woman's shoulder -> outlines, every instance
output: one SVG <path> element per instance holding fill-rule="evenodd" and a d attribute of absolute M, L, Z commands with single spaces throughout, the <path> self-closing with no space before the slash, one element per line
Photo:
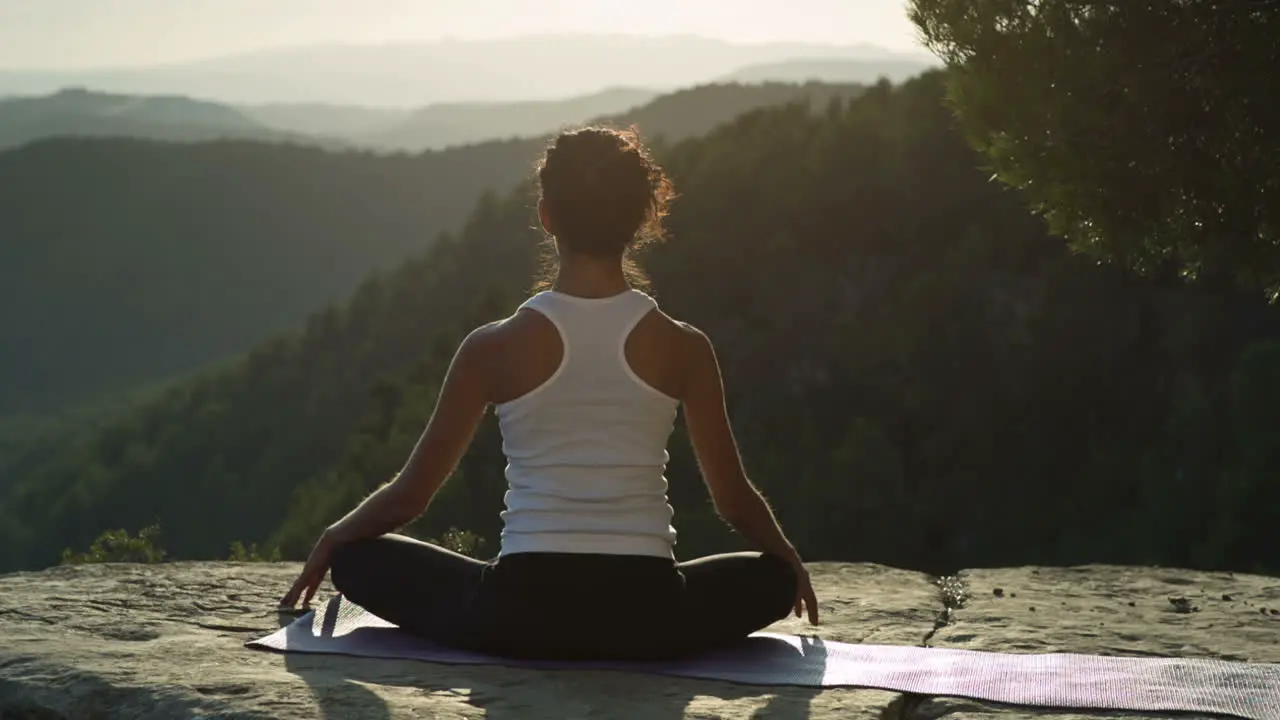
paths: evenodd
<path fill-rule="evenodd" d="M 657 343 L 666 347 L 667 353 L 673 362 L 684 371 L 704 361 L 708 356 L 714 356 L 711 339 L 702 329 L 690 322 L 676 318 L 656 306 L 646 319 L 649 323 L 649 334 Z"/>
<path fill-rule="evenodd" d="M 486 322 L 474 328 L 468 335 L 463 343 L 471 343 L 483 348 L 494 350 L 500 350 L 502 346 L 508 344 L 513 336 L 528 331 L 536 314 L 520 309 L 506 317 Z"/>
<path fill-rule="evenodd" d="M 463 341 L 463 346 L 472 346 L 474 355 L 478 358 L 501 357 L 545 339 L 550 322 L 545 316 L 522 306 L 509 316 L 484 323 L 474 328 Z"/>
<path fill-rule="evenodd" d="M 685 347 L 702 345 L 711 341 L 706 333 L 692 323 L 672 316 L 660 307 L 655 307 L 653 314 L 659 318 L 671 338 Z"/>

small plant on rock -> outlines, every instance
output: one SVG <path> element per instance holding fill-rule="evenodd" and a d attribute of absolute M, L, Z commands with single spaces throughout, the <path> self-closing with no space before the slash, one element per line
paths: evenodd
<path fill-rule="evenodd" d="M 282 562 L 282 555 L 279 546 L 272 547 L 270 551 L 264 552 L 260 550 L 256 542 L 251 542 L 247 547 L 239 540 L 231 542 L 227 560 L 234 562 Z"/>
<path fill-rule="evenodd" d="M 110 563 L 158 563 L 164 560 L 165 552 L 160 545 L 161 531 L 158 524 L 153 524 L 138 531 L 137 536 L 131 536 L 126 530 L 120 529 L 107 530 L 95 539 L 86 553 L 75 553 L 69 547 L 63 550 L 61 564 Z"/>

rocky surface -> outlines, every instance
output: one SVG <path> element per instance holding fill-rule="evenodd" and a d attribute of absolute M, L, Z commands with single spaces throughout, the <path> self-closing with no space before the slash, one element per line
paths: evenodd
<path fill-rule="evenodd" d="M 948 622 L 929 639 L 930 646 L 1009 652 L 1080 652 L 1111 655 L 1196 657 L 1240 661 L 1280 663 L 1280 578 L 1228 573 L 1209 573 L 1170 569 L 1105 566 L 1085 566 L 1068 568 L 1019 568 L 962 571 L 952 586 L 960 592 L 947 593 Z M 965 700 L 931 699 L 915 709 L 920 717 L 989 718 L 1008 715 L 994 706 Z M 1042 720 L 1100 717 L 1078 713 L 1040 712 L 1033 715 Z M 1152 717 L 1139 714 L 1110 713 L 1106 717 Z"/>
<path fill-rule="evenodd" d="M 451 667 L 424 663 L 278 654 L 244 649 L 244 641 L 268 633 L 291 618 L 278 616 L 273 607 L 300 567 L 296 564 L 175 563 L 159 565 L 90 565 L 0 576 L 0 718 L 7 720 L 258 718 L 643 718 L 830 717 L 887 720 L 990 718 L 1140 717 L 1134 714 L 1045 712 L 943 698 L 921 698 L 874 690 L 762 688 L 604 672 L 537 672 L 496 667 Z M 1051 651 L 1195 656 L 1280 663 L 1280 578 L 1112 567 L 973 570 L 941 584 L 922 574 L 872 565 L 814 564 L 812 571 L 825 622 L 815 630 L 795 618 L 778 623 L 772 631 L 817 634 L 829 640 L 1034 652 Z"/>

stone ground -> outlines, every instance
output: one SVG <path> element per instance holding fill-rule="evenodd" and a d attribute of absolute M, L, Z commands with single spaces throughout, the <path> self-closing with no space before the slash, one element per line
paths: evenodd
<path fill-rule="evenodd" d="M 279 654 L 245 649 L 242 644 L 291 620 L 275 613 L 275 602 L 299 572 L 299 564 L 176 563 L 157 565 L 90 565 L 0 576 L 0 720 L 255 718 L 383 720 L 406 718 L 656 718 L 872 718 L 878 720 L 974 720 L 1163 717 L 1156 715 L 1028 710 L 947 698 L 923 698 L 876 690 L 764 688 L 608 672 L 541 672 L 486 666 L 452 667 L 425 663 Z M 821 563 L 810 566 L 824 621 L 817 629 L 792 617 L 769 630 L 821 636 L 827 640 L 1027 652 L 1057 651 L 1221 658 L 1280 663 L 1280 578 L 1159 569 L 1102 566 L 973 570 L 940 582 L 925 575 L 876 565 Z"/>

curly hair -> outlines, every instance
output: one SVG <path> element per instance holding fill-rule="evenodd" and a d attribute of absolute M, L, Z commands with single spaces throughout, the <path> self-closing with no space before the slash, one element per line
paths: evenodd
<path fill-rule="evenodd" d="M 592 126 L 562 132 L 549 145 L 536 167 L 540 196 L 551 222 L 555 240 L 569 251 L 597 257 L 622 257 L 630 281 L 648 284 L 630 256 L 632 250 L 665 238 L 663 221 L 675 196 L 673 184 L 653 159 L 634 128 L 622 130 L 598 126 Z"/>

